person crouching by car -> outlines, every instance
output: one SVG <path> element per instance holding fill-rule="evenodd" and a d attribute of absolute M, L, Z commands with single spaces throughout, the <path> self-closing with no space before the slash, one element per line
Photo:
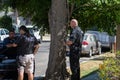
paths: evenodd
<path fill-rule="evenodd" d="M 12 46 L 14 45 L 11 44 L 15 43 L 17 37 L 15 35 L 14 30 L 10 30 L 9 33 L 9 37 L 5 38 L 3 42 L 3 54 L 4 54 L 9 58 L 16 58 L 16 48 Z"/>
<path fill-rule="evenodd" d="M 33 80 L 34 76 L 33 77 L 34 63 L 34 55 L 37 53 L 39 46 L 37 39 L 33 36 L 31 35 L 30 34 L 27 28 L 25 28 L 27 27 L 23 25 L 19 28 L 20 32 L 20 36 L 19 37 L 13 45 L 15 47 L 17 47 L 17 59 L 18 73 L 18 80 L 23 80 L 24 78 L 24 72 L 27 73 L 28 77 L 28 80 Z"/>

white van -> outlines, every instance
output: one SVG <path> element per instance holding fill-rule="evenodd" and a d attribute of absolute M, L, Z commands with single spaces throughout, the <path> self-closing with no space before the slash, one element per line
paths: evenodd
<path fill-rule="evenodd" d="M 4 28 L 0 28 L 0 42 L 2 42 L 5 38 L 9 36 L 9 31 L 8 30 Z"/>
<path fill-rule="evenodd" d="M 40 28 L 39 30 L 37 26 L 27 25 L 26 26 L 28 29 L 30 33 L 31 34 L 35 36 L 39 43 L 41 43 L 42 42 L 40 32 Z"/>
<path fill-rule="evenodd" d="M 30 34 L 34 35 L 40 44 L 42 42 L 42 38 L 40 34 L 40 29 L 36 26 L 30 25 L 26 25 L 27 29 L 29 30 Z M 20 25 L 17 25 L 13 24 L 13 27 L 15 30 L 16 35 L 19 35 L 19 29 Z"/>

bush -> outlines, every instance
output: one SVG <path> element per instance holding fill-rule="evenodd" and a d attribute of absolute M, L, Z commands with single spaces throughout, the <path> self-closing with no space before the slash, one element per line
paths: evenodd
<path fill-rule="evenodd" d="M 100 80 L 120 80 L 120 53 L 119 51 L 116 55 L 118 56 L 116 57 L 112 58 L 114 57 L 109 57 L 104 60 L 102 65 L 101 63 L 100 65 L 99 74 Z"/>
<path fill-rule="evenodd" d="M 6 15 L 0 18 L 0 26 L 1 28 L 5 28 L 9 30 L 11 30 L 12 26 L 12 21 L 11 17 L 10 17 Z"/>

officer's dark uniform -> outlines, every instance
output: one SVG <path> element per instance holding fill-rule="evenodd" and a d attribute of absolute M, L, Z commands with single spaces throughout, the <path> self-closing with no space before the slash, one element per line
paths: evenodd
<path fill-rule="evenodd" d="M 5 55 L 9 57 L 7 58 L 16 58 L 17 53 L 16 52 L 16 48 L 14 47 L 7 48 L 6 46 L 7 44 L 11 44 L 15 43 L 16 37 L 15 37 L 11 39 L 8 37 L 4 39 L 3 43 L 4 47 L 3 46 L 4 50 L 4 53 L 2 54 L 6 54 Z"/>
<path fill-rule="evenodd" d="M 75 27 L 77 28 L 74 28 L 71 32 L 69 40 L 73 42 L 73 43 L 70 47 L 70 66 L 72 73 L 71 80 L 80 80 L 80 68 L 79 61 L 81 48 L 82 34 L 83 33 L 79 27 Z"/>
<path fill-rule="evenodd" d="M 15 43 L 15 44 L 19 45 L 17 47 L 17 56 L 21 55 L 25 56 L 23 55 L 32 54 L 33 54 L 34 49 L 34 45 L 35 45 L 39 44 L 36 38 L 33 36 L 32 35 L 28 36 L 25 34 L 24 35 L 20 35 L 17 39 Z"/>
<path fill-rule="evenodd" d="M 34 73 L 35 67 L 35 60 L 33 58 L 33 54 L 31 57 L 31 61 L 29 63 L 24 60 L 23 58 L 23 60 L 20 58 L 26 57 L 24 56 L 30 55 L 34 53 L 34 46 L 39 44 L 37 40 L 34 36 L 30 35 L 29 36 L 25 34 L 24 35 L 20 35 L 16 41 L 15 44 L 19 45 L 17 47 L 17 65 L 18 69 L 22 69 L 20 68 L 22 67 L 26 68 L 27 67 L 31 69 L 28 69 Z M 32 70 L 31 67 L 30 66 L 32 66 Z"/>

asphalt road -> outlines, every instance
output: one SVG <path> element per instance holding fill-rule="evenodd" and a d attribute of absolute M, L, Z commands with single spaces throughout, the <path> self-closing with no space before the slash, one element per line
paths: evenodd
<path fill-rule="evenodd" d="M 40 48 L 39 48 L 38 52 L 35 57 L 35 64 L 36 62 L 35 67 L 35 77 L 37 77 L 44 76 L 46 71 L 48 62 L 49 54 L 50 42 L 42 42 L 42 44 L 40 44 Z"/>
<path fill-rule="evenodd" d="M 35 73 L 35 77 L 39 77 L 44 76 L 46 71 L 49 57 L 49 54 L 50 42 L 42 42 L 42 44 L 40 44 L 40 47 L 38 52 L 35 57 L 36 57 L 36 62 Z M 99 55 L 95 55 L 91 57 L 92 58 L 86 57 L 84 56 L 80 58 L 80 63 L 81 63 L 91 60 L 89 59 L 93 59 L 99 57 Z M 66 57 L 67 68 L 68 66 L 69 68 L 69 57 Z"/>

